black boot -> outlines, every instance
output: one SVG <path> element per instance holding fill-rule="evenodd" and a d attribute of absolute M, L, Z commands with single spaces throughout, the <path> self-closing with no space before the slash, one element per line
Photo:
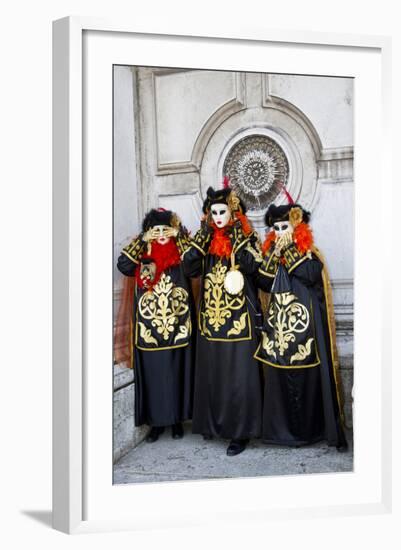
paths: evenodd
<path fill-rule="evenodd" d="M 181 423 L 177 423 L 173 425 L 172 424 L 171 430 L 172 428 L 172 438 L 175 439 L 179 439 L 183 438 L 184 434 L 184 432 L 183 427 Z"/>
<path fill-rule="evenodd" d="M 213 436 L 209 434 L 203 434 L 203 439 L 207 441 L 208 440 L 212 440 L 213 438 Z"/>
<path fill-rule="evenodd" d="M 236 440 L 232 439 L 227 449 L 227 455 L 230 456 L 234 456 L 239 454 L 244 451 L 246 447 L 249 440 L 248 439 Z"/>
<path fill-rule="evenodd" d="M 146 442 L 151 443 L 152 443 L 158 440 L 159 436 L 164 432 L 164 427 L 152 427 L 146 438 Z"/>

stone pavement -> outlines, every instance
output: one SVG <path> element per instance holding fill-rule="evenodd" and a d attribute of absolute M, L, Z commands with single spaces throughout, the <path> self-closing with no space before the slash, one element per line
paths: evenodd
<path fill-rule="evenodd" d="M 296 449 L 263 444 L 258 440 L 253 440 L 244 452 L 234 457 L 227 457 L 226 452 L 228 441 L 218 440 L 204 441 L 202 436 L 190 434 L 190 425 L 185 425 L 186 431 L 183 440 L 173 440 L 169 429 L 153 444 L 143 442 L 123 456 L 114 466 L 114 484 L 222 478 L 267 476 L 272 475 L 285 475 L 309 473 L 347 472 L 353 470 L 353 452 L 351 443 L 347 452 L 341 453 L 323 443 L 313 445 Z"/>

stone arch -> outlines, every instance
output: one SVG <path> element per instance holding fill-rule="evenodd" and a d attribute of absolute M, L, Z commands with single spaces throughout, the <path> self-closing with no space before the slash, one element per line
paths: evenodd
<path fill-rule="evenodd" d="M 192 165 L 200 169 L 204 153 L 214 133 L 228 118 L 246 108 L 244 97 L 245 94 L 244 89 L 245 85 L 244 78 L 244 73 L 235 73 L 235 87 L 236 91 L 235 96 L 215 110 L 204 124 L 198 135 L 193 148 L 191 158 Z"/>
<path fill-rule="evenodd" d="M 262 106 L 239 109 L 229 113 L 224 109 L 214 113 L 204 126 L 195 146 L 198 166 L 199 166 L 201 195 L 204 196 L 208 185 L 217 186 L 222 181 L 224 160 L 231 149 L 243 136 L 258 135 L 268 136 L 279 144 L 286 154 L 290 168 L 288 188 L 294 199 L 299 201 L 308 209 L 313 210 L 317 199 L 318 165 L 322 149 L 322 144 L 318 134 L 311 121 L 299 109 L 289 102 L 276 97 L 270 97 L 264 101 Z M 264 225 L 263 221 L 264 209 L 249 211 L 249 215 L 257 228 L 262 229 Z M 285 202 L 285 197 L 281 194 L 276 197 L 275 202 L 281 203 Z"/>

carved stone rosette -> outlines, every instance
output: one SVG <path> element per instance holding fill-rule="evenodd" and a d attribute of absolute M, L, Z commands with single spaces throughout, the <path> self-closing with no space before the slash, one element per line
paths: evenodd
<path fill-rule="evenodd" d="M 250 210 L 262 210 L 268 207 L 280 192 L 281 188 L 280 183 L 286 185 L 289 173 L 289 166 L 287 158 L 283 150 L 278 143 L 268 136 L 257 134 L 245 137 L 236 143 L 228 153 L 224 162 L 223 171 L 225 175 L 229 176 L 231 186 L 245 203 Z"/>

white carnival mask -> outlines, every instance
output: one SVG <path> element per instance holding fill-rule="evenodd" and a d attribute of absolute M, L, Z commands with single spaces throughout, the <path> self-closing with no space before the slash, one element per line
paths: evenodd
<path fill-rule="evenodd" d="M 294 228 L 292 224 L 288 221 L 278 221 L 274 223 L 273 228 L 278 238 L 285 234 L 287 232 L 292 234 L 294 230 Z"/>
<path fill-rule="evenodd" d="M 213 221 L 218 228 L 222 228 L 226 226 L 229 222 L 231 217 L 231 213 L 229 208 L 227 204 L 223 203 L 212 204 L 211 213 Z"/>

